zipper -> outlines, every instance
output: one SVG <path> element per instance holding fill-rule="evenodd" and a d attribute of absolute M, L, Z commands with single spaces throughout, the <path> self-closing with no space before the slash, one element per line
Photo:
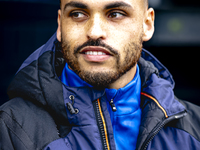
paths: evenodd
<path fill-rule="evenodd" d="M 108 138 L 107 127 L 106 129 L 106 124 L 103 114 L 101 107 L 101 104 L 99 99 L 95 101 L 96 114 L 97 122 L 99 128 L 102 141 L 103 147 L 104 150 L 110 150 L 109 142 Z"/>
<path fill-rule="evenodd" d="M 162 122 L 154 129 L 153 130 L 146 139 L 141 148 L 141 150 L 146 150 L 148 145 L 149 145 L 150 142 L 159 132 L 166 124 L 174 120 L 179 119 L 187 115 L 187 112 L 185 111 L 183 112 L 182 112 L 178 114 L 165 119 L 163 122 Z"/>

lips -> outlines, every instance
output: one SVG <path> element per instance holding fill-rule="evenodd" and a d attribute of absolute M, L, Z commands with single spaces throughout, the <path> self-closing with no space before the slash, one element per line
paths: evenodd
<path fill-rule="evenodd" d="M 89 62 L 103 62 L 109 59 L 112 55 L 107 49 L 101 47 L 95 46 L 91 46 L 83 48 L 80 52 L 80 54 L 83 54 L 84 59 Z"/>
<path fill-rule="evenodd" d="M 81 50 L 80 49 L 80 53 L 90 55 L 112 55 L 110 51 L 105 48 L 97 46 L 90 46 L 86 47 Z"/>

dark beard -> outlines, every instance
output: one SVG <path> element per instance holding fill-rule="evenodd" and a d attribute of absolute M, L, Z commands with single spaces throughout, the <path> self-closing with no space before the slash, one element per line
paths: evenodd
<path fill-rule="evenodd" d="M 123 63 L 120 64 L 120 55 L 117 50 L 114 49 L 108 45 L 104 44 L 100 39 L 96 40 L 90 40 L 80 46 L 76 47 L 73 52 L 70 46 L 67 41 L 64 41 L 62 37 L 61 43 L 64 56 L 64 58 L 68 64 L 71 69 L 82 79 L 91 85 L 98 89 L 102 89 L 108 87 L 109 85 L 117 80 L 132 68 L 135 66 L 141 55 L 142 47 L 142 38 L 139 39 L 141 40 L 137 43 L 131 43 L 127 45 L 124 49 L 126 56 Z M 98 73 L 94 72 L 86 71 L 80 68 L 78 61 L 77 55 L 76 55 L 84 46 L 99 46 L 107 48 L 113 54 L 116 59 L 116 61 L 117 71 L 99 72 Z"/>

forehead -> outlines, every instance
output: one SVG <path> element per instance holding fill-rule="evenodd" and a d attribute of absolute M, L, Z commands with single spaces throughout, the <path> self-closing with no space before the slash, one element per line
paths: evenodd
<path fill-rule="evenodd" d="M 61 9 L 63 9 L 66 5 L 67 4 L 73 2 L 81 3 L 86 5 L 90 8 L 94 8 L 92 9 L 99 8 L 106 8 L 104 7 L 110 5 L 108 4 L 117 3 L 123 3 L 129 5 L 133 8 L 140 8 L 142 7 L 143 9 L 144 4 L 144 0 L 61 0 Z"/>

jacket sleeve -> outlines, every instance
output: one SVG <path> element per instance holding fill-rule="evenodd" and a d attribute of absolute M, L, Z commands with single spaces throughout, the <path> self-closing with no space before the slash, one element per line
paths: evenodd
<path fill-rule="evenodd" d="M 16 121 L 8 114 L 6 112 L 0 111 L 0 149 L 3 150 L 29 150 L 33 149 L 34 146 L 27 135 Z"/>

